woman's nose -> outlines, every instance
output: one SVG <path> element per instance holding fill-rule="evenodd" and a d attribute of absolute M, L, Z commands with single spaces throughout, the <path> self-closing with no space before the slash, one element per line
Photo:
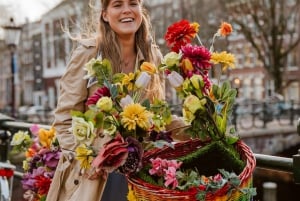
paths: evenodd
<path fill-rule="evenodd" d="M 128 4 L 124 4 L 123 9 L 123 13 L 130 13 L 132 11 L 130 5 Z"/>

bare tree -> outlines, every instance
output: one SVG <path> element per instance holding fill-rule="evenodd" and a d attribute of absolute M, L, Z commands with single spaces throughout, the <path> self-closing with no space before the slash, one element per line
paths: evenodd
<path fill-rule="evenodd" d="M 232 22 L 239 27 L 239 31 L 243 34 L 246 40 L 251 43 L 257 54 L 259 60 L 263 63 L 264 67 L 272 78 L 274 79 L 275 85 L 275 91 L 279 93 L 282 92 L 285 87 L 282 83 L 284 74 L 286 71 L 288 54 L 295 50 L 295 49 L 300 43 L 299 25 L 300 13 L 300 0 L 236 0 L 230 1 L 226 1 L 228 11 L 232 16 Z"/>

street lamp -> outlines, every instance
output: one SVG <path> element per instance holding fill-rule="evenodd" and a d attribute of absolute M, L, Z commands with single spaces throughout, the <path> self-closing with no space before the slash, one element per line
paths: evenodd
<path fill-rule="evenodd" d="M 5 38 L 4 36 L 5 42 L 10 52 L 11 56 L 11 101 L 11 116 L 14 117 L 15 117 L 15 75 L 17 66 L 15 58 L 15 51 L 19 42 L 21 31 L 21 27 L 16 26 L 13 18 L 10 18 L 10 22 L 8 25 L 4 26 L 3 27 L 3 28 L 5 32 Z"/>

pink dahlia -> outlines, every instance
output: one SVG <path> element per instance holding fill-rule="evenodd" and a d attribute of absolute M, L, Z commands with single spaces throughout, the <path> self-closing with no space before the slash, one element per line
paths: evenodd
<path fill-rule="evenodd" d="M 181 50 L 183 54 L 183 59 L 189 59 L 192 64 L 194 67 L 194 73 L 199 74 L 207 74 L 203 72 L 210 70 L 212 65 L 211 61 L 210 63 L 211 55 L 211 54 L 207 48 L 203 46 L 198 46 L 196 45 L 194 46 L 190 44 L 187 44 L 181 48 Z"/>

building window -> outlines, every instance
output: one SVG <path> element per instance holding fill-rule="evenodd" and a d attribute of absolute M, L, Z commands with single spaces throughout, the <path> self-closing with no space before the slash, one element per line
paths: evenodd
<path fill-rule="evenodd" d="M 65 58 L 66 58 L 65 49 L 65 43 L 64 34 L 62 29 L 63 23 L 63 19 L 58 19 L 53 22 L 53 27 L 54 27 L 53 31 L 54 37 L 54 56 L 55 66 L 62 65 L 63 65 L 66 63 Z"/>

